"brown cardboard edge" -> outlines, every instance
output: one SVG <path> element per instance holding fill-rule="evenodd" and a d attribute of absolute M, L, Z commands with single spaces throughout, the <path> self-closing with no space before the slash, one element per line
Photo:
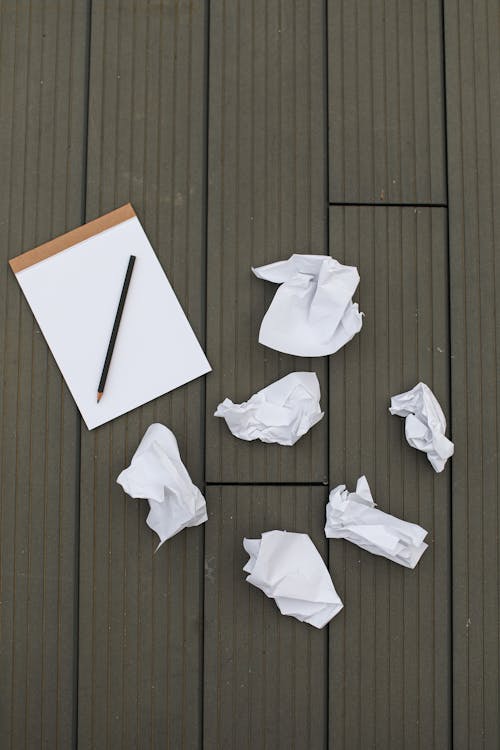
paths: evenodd
<path fill-rule="evenodd" d="M 13 272 L 17 273 L 70 247 L 131 218 L 136 216 L 133 206 L 129 203 L 48 242 L 34 248 L 8 261 Z"/>

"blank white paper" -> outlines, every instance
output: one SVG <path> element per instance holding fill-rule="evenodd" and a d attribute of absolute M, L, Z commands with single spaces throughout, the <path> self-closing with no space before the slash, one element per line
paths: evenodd
<path fill-rule="evenodd" d="M 92 429 L 152 400 L 210 371 L 210 366 L 145 233 L 136 216 L 18 272 L 16 276 L 88 428 Z M 130 255 L 137 256 L 102 400 L 97 404 L 97 390 Z"/>

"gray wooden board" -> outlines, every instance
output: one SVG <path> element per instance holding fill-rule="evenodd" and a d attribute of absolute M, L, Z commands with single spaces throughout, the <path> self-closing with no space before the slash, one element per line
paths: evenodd
<path fill-rule="evenodd" d="M 207 494 L 209 520 L 205 528 L 205 587 L 204 730 L 204 747 L 208 750 L 254 750 L 322 749 L 327 747 L 327 630 L 318 630 L 293 618 L 282 616 L 273 600 L 266 597 L 263 592 L 247 583 L 242 568 L 249 558 L 242 546 L 243 537 L 258 538 L 262 532 L 276 529 L 308 533 L 326 560 L 327 545 L 323 530 L 327 492 L 322 487 L 209 487 Z M 333 622 L 333 632 L 342 629 L 342 611 Z"/>
<path fill-rule="evenodd" d="M 500 355 L 499 297 L 500 291 L 500 218 L 498 211 L 500 196 L 500 15 L 499 3 L 493 0 L 445 0 L 447 106 L 449 126 L 448 133 L 451 316 L 452 427 L 456 450 L 453 466 L 453 577 L 454 745 L 457 750 L 472 748 L 497 749 L 500 745 L 500 649 L 499 603 L 500 570 L 498 546 L 500 532 L 499 509 L 499 438 L 500 404 L 498 386 Z"/>
<path fill-rule="evenodd" d="M 334 580 L 345 594 L 344 627 L 332 630 L 330 644 L 330 736 L 337 748 L 440 748 L 449 747 L 451 714 L 450 675 L 450 468 L 436 475 L 425 455 L 407 445 L 404 435 L 404 419 L 389 414 L 390 396 L 409 389 L 422 379 L 433 389 L 445 413 L 449 415 L 448 271 L 445 208 L 333 207 L 330 213 L 330 252 L 341 261 L 358 266 L 361 278 L 359 293 L 360 308 L 365 314 L 361 333 L 331 360 L 330 403 L 331 434 L 330 479 L 332 487 L 344 483 L 352 491 L 360 474 L 365 474 L 379 508 L 428 529 L 429 548 L 413 572 L 344 542 L 331 542 L 330 559 Z"/>
<path fill-rule="evenodd" d="M 330 177 L 329 195 L 331 203 L 442 203 L 446 201 L 443 67 L 441 3 L 432 0 L 328 0 Z"/>
<path fill-rule="evenodd" d="M 290 2 L 267 0 L 227 2 L 212 0 L 210 30 L 208 236 L 207 261 L 207 306 L 208 356 L 215 371 L 207 378 L 207 436 L 206 477 L 208 481 L 296 482 L 324 481 L 327 475 L 326 418 L 294 448 L 235 441 L 223 420 L 212 417 L 218 403 L 227 396 L 239 404 L 266 385 L 294 370 L 316 370 L 322 386 L 323 406 L 327 411 L 326 363 L 324 359 L 303 359 L 282 355 L 258 344 L 259 324 L 278 287 L 255 278 L 250 268 L 285 258 L 295 252 L 325 253 L 326 166 L 324 79 L 324 5 L 319 0 Z"/>
<path fill-rule="evenodd" d="M 202 481 L 203 442 L 202 419 L 203 380 L 198 380 L 90 433 L 82 426 L 81 490 L 79 674 L 79 743 L 82 748 L 196 748 L 201 740 L 201 644 L 202 529 L 191 529 L 165 544 L 155 555 L 157 538 L 146 525 L 147 502 L 129 499 L 116 484 L 116 477 L 129 462 L 148 424 L 159 420 L 176 434 L 183 459 L 195 483 Z M 131 200 L 190 321 L 203 343 L 204 313 L 203 167 L 204 163 L 204 77 L 206 22 L 205 3 L 169 0 L 141 5 L 131 0 L 94 0 L 92 4 L 92 36 L 90 81 L 87 192 L 87 220 Z"/>
<path fill-rule="evenodd" d="M 0 0 L 0 167 L 6 189 L 0 193 L 0 220 L 3 228 L 0 321 L 0 746 L 13 748 L 66 747 L 85 747 L 276 747 L 495 748 L 499 747 L 498 379 L 498 193 L 500 78 L 499 10 L 497 0 L 411 0 L 214 1 L 134 0 Z M 131 199 L 201 341 L 207 328 L 212 375 L 202 380 L 91 433 L 81 428 L 78 413 L 5 260 Z M 145 524 L 147 503 L 127 499 L 115 483 L 147 427 L 155 419 L 173 428 L 194 482 L 346 482 L 352 490 L 360 473 L 366 473 L 379 506 L 429 529 L 430 548 L 415 571 L 408 571 L 340 541 L 327 544 L 323 536 L 325 487 L 209 487 L 209 525 L 184 532 L 154 554 L 155 538 Z M 250 266 L 288 257 L 293 252 L 325 252 L 361 268 L 359 299 L 365 315 L 362 333 L 330 360 L 314 360 L 287 357 L 257 345 L 259 324 L 276 288 L 251 276 Z M 326 559 L 346 608 L 324 632 L 281 616 L 272 601 L 244 582 L 241 536 L 260 533 L 266 524 L 310 531 Z M 325 419 L 293 449 L 238 442 L 212 413 L 224 396 L 239 401 L 295 368 L 318 371 Z M 389 395 L 412 386 L 420 377 L 433 387 L 451 421 L 457 455 L 442 476 L 405 443 L 402 420 L 387 414 Z M 449 216 L 444 208 L 334 207 L 328 245 L 326 203 L 445 203 L 444 72 L 446 76 Z M 451 622 L 453 626 L 453 728 L 451 724 Z"/>
<path fill-rule="evenodd" d="M 0 293 L 0 566 L 0 746 L 5 749 L 72 747 L 75 717 L 76 542 L 78 511 L 79 415 L 6 260 L 81 223 L 84 167 L 86 52 L 88 33 L 86 0 L 42 0 L 32 3 L 4 0 L 0 4 L 0 171 L 3 179 L 0 194 L 0 223 L 2 227 Z"/>

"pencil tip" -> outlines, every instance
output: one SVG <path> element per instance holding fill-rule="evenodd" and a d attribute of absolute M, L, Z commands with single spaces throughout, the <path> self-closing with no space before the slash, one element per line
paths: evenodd
<path fill-rule="evenodd" d="M 101 399 L 103 394 L 102 392 L 98 392 L 97 395 L 97 403 L 99 403 Z"/>

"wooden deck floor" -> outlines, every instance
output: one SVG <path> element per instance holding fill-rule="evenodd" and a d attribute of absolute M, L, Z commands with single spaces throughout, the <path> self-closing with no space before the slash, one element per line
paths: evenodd
<path fill-rule="evenodd" d="M 0 748 L 103 749 L 378 750 L 497 750 L 500 745 L 499 516 L 498 511 L 500 212 L 500 5 L 495 0 L 0 0 L 0 254 Z M 212 363 L 213 373 L 93 432 L 86 430 L 7 263 L 6 259 L 131 200 Z M 361 334 L 331 359 L 301 360 L 263 348 L 257 342 L 259 322 L 275 290 L 252 276 L 250 266 L 288 257 L 293 251 L 326 253 L 360 268 L 359 303 L 366 316 Z M 272 527 L 309 532 L 324 556 L 346 608 L 321 632 L 278 614 L 274 604 L 244 582 L 242 538 Z M 175 431 L 189 472 L 208 497 L 209 523 L 176 536 L 154 556 L 155 540 L 145 524 L 146 503 L 129 501 L 115 482 L 151 421 L 161 421 Z M 325 419 L 293 448 L 238 442 L 212 413 L 223 396 L 239 401 L 293 369 L 314 369 L 320 378 Z M 415 571 L 408 571 L 343 542 L 327 543 L 322 530 L 328 488 L 342 482 L 350 486 L 365 472 L 380 507 L 429 529 L 430 547 Z M 401 420 L 388 416 L 388 398 L 422 380 L 432 386 L 448 416 L 456 456 L 441 476 L 404 441 Z"/>

